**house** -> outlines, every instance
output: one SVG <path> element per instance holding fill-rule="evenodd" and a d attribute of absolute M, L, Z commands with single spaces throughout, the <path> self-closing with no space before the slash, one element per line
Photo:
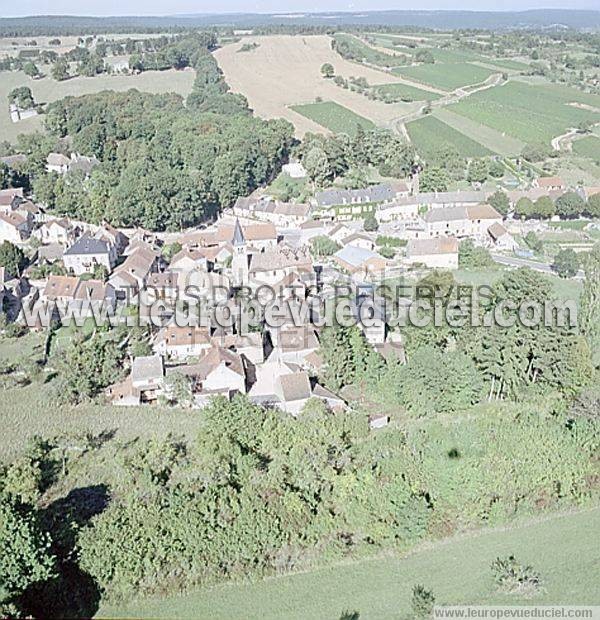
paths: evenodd
<path fill-rule="evenodd" d="M 140 392 L 140 402 L 150 402 L 155 401 L 163 389 L 164 375 L 164 368 L 162 356 L 157 355 L 151 356 L 141 356 L 134 358 L 131 371 L 131 388 Z"/>
<path fill-rule="evenodd" d="M 155 338 L 153 345 L 153 349 L 155 353 L 172 359 L 184 359 L 192 357 L 199 357 L 205 354 L 212 346 L 208 327 L 182 327 L 175 325 L 169 325 L 160 329 Z"/>
<path fill-rule="evenodd" d="M 351 274 L 379 274 L 385 270 L 387 262 L 382 256 L 375 252 L 364 248 L 348 245 L 333 254 L 333 258 L 336 263 Z"/>
<path fill-rule="evenodd" d="M 146 289 L 149 293 L 153 292 L 156 299 L 164 299 L 162 300 L 173 302 L 177 301 L 178 293 L 179 289 L 178 284 L 178 273 L 171 271 L 162 272 L 150 273 L 146 280 Z"/>
<path fill-rule="evenodd" d="M 245 334 L 218 333 L 212 336 L 211 341 L 215 346 L 234 351 L 240 355 L 242 355 L 254 365 L 260 364 L 264 362 L 265 356 L 263 338 L 262 334 L 257 332 L 250 332 Z"/>
<path fill-rule="evenodd" d="M 67 174 L 71 160 L 70 158 L 62 154 L 51 152 L 47 157 L 46 164 L 46 168 L 48 172 L 54 172 L 58 174 Z"/>
<path fill-rule="evenodd" d="M 496 249 L 501 250 L 513 251 L 519 248 L 519 245 L 513 237 L 502 224 L 494 223 L 488 229 L 488 233 Z"/>
<path fill-rule="evenodd" d="M 567 189 L 567 186 L 561 178 L 557 176 L 551 176 L 547 177 L 540 177 L 534 180 L 532 184 L 535 187 L 542 189 L 546 191 L 563 191 Z"/>
<path fill-rule="evenodd" d="M 117 229 L 105 222 L 94 234 L 94 238 L 106 241 L 109 245 L 114 261 L 116 261 L 117 257 L 123 254 L 128 245 L 129 241 L 128 237 Z M 150 246 L 147 247 L 151 249 Z"/>
<path fill-rule="evenodd" d="M 299 179 L 306 178 L 307 172 L 302 164 L 298 162 L 291 162 L 282 166 L 282 172 L 290 177 L 294 179 Z"/>
<path fill-rule="evenodd" d="M 207 267 L 207 260 L 205 255 L 200 250 L 184 247 L 182 250 L 173 256 L 169 264 L 171 270 L 184 271 L 190 271 L 197 268 L 206 269 Z"/>
<path fill-rule="evenodd" d="M 346 238 L 355 232 L 355 231 L 346 225 L 342 223 L 338 223 L 331 228 L 327 233 L 330 238 L 337 243 L 341 244 L 342 240 Z"/>
<path fill-rule="evenodd" d="M 42 292 L 41 299 L 45 301 L 69 301 L 73 300 L 80 278 L 69 276 L 50 275 Z"/>
<path fill-rule="evenodd" d="M 386 427 L 389 423 L 390 417 L 386 414 L 376 413 L 368 416 L 369 429 L 373 430 L 378 429 Z"/>
<path fill-rule="evenodd" d="M 64 246 L 70 245 L 74 240 L 76 233 L 68 219 L 65 218 L 61 219 L 53 219 L 43 223 L 33 234 L 39 239 L 42 244 L 60 244 Z"/>
<path fill-rule="evenodd" d="M 470 237 L 483 242 L 487 240 L 487 230 L 494 223 L 502 224 L 502 217 L 491 205 L 481 204 L 472 206 L 459 206 L 440 209 L 433 209 L 427 212 L 423 217 L 429 237 L 448 236 L 463 238 Z"/>
<path fill-rule="evenodd" d="M 4 213 L 0 212 L 0 242 L 8 241 L 17 244 L 23 242 L 29 237 L 31 229 L 30 220 L 25 216 L 17 212 Z"/>
<path fill-rule="evenodd" d="M 93 316 L 96 310 L 102 309 L 106 312 L 114 311 L 116 304 L 116 294 L 114 289 L 110 284 L 97 280 L 90 279 L 86 280 L 79 279 L 72 301 L 71 306 L 77 308 L 81 315 Z"/>
<path fill-rule="evenodd" d="M 182 245 L 194 248 L 221 246 L 228 244 L 232 245 L 236 226 L 235 222 L 234 224 L 221 224 L 215 228 L 190 232 L 183 236 L 181 240 Z M 240 225 L 247 244 L 253 248 L 260 251 L 276 246 L 278 237 L 276 229 L 272 222 L 256 222 L 256 223 Z"/>
<path fill-rule="evenodd" d="M 122 273 L 126 273 L 135 279 L 138 289 L 143 288 L 146 284 L 147 280 L 151 273 L 158 271 L 159 267 L 159 255 L 157 251 L 141 246 L 126 258 L 124 262 L 115 269 L 114 273 L 111 277 L 111 280 Z"/>
<path fill-rule="evenodd" d="M 349 245 L 373 251 L 375 248 L 375 243 L 371 237 L 363 233 L 354 233 L 344 238 L 341 242 L 343 246 Z"/>
<path fill-rule="evenodd" d="M 454 237 L 440 237 L 429 239 L 413 239 L 408 242 L 406 250 L 406 261 L 408 265 L 422 264 L 430 268 L 451 269 L 458 269 L 458 253 L 459 247 L 458 240 Z"/>
<path fill-rule="evenodd" d="M 371 203 L 383 203 L 392 201 L 396 196 L 394 190 L 390 184 L 380 184 L 361 189 L 348 190 L 342 189 L 329 189 L 316 193 L 314 200 L 317 207 L 327 207 L 345 205 Z"/>
<path fill-rule="evenodd" d="M 52 243 L 50 244 L 44 245 L 38 248 L 37 255 L 39 261 L 43 263 L 51 264 L 62 260 L 65 250 L 64 246 L 59 243 Z"/>
<path fill-rule="evenodd" d="M 112 405 L 119 406 L 139 406 L 141 402 L 141 390 L 133 387 L 131 374 L 126 379 L 110 386 L 105 391 L 105 396 Z"/>
<path fill-rule="evenodd" d="M 0 212 L 7 213 L 11 212 L 15 208 L 16 204 L 24 199 L 24 193 L 23 188 L 9 188 L 0 190 Z"/>
<path fill-rule="evenodd" d="M 197 377 L 201 385 L 202 391 L 213 394 L 221 392 L 235 392 L 246 393 L 248 372 L 251 364 L 239 354 L 221 347 L 212 345 L 197 364 Z"/>
<path fill-rule="evenodd" d="M 100 266 L 104 267 L 109 273 L 114 265 L 113 254 L 108 242 L 103 240 L 97 239 L 86 233 L 65 251 L 63 258 L 63 263 L 66 269 L 76 275 L 80 275 L 84 273 L 93 273 L 96 268 Z"/>
<path fill-rule="evenodd" d="M 280 328 L 271 328 L 270 333 L 272 342 L 275 349 L 274 354 L 283 362 L 295 363 L 299 366 L 308 366 L 306 359 L 310 354 L 316 352 L 319 348 L 319 341 L 314 327 L 310 325 L 286 325 Z"/>
<path fill-rule="evenodd" d="M 248 278 L 258 284 L 264 284 L 271 285 L 280 284 L 292 273 L 304 275 L 309 281 L 314 275 L 312 259 L 309 252 L 306 248 L 293 248 L 283 245 L 262 252 L 249 255 Z"/>
<path fill-rule="evenodd" d="M 298 226 L 309 218 L 310 211 L 310 206 L 307 204 L 302 204 L 282 202 L 277 200 L 273 201 L 270 197 L 264 197 L 259 199 L 239 197 L 233 207 L 233 214 L 237 217 L 258 219 L 271 222 L 277 226 L 285 227 Z"/>

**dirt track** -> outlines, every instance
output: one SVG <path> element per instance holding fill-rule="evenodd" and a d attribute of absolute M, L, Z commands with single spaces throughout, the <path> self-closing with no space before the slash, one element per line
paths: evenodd
<path fill-rule="evenodd" d="M 330 38 L 324 35 L 312 36 L 278 36 L 244 37 L 243 41 L 223 47 L 215 52 L 215 57 L 233 91 L 244 94 L 257 115 L 263 118 L 285 118 L 294 124 L 297 135 L 301 136 L 308 131 L 326 133 L 324 128 L 290 109 L 290 105 L 314 102 L 316 97 L 336 102 L 369 119 L 379 125 L 388 125 L 392 120 L 419 108 L 420 103 L 404 104 L 385 104 L 379 101 L 370 101 L 366 96 L 343 89 L 321 76 L 320 67 L 327 62 L 333 64 L 336 74 L 348 78 L 352 76 L 366 78 L 370 85 L 403 82 L 396 76 L 347 61 L 331 49 Z M 243 44 L 257 42 L 260 47 L 248 52 L 236 52 Z"/>

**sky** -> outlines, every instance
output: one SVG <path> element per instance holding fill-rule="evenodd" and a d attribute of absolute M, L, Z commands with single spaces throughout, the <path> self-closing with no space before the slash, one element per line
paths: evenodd
<path fill-rule="evenodd" d="M 277 0 L 87 0 L 20 0 L 16 2 L 1 0 L 0 17 L 36 15 L 168 15 L 197 13 L 266 12 L 284 13 L 289 12 L 355 11 L 392 9 L 405 10 L 482 10 L 501 11 L 546 8 L 598 9 L 597 0 L 421 0 L 416 6 L 414 2 L 394 0 Z"/>

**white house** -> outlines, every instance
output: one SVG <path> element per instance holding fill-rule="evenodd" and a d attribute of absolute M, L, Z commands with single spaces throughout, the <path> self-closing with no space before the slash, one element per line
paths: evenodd
<path fill-rule="evenodd" d="M 184 359 L 192 357 L 199 357 L 205 354 L 212 346 L 209 334 L 208 327 L 183 327 L 175 325 L 169 325 L 160 329 L 155 338 L 153 346 L 154 353 L 173 359 Z"/>
<path fill-rule="evenodd" d="M 418 264 L 422 264 L 430 268 L 453 269 L 458 269 L 458 251 L 459 247 L 458 240 L 453 237 L 439 237 L 431 239 L 414 239 L 409 241 L 406 250 L 406 261 L 408 265 Z"/>
<path fill-rule="evenodd" d="M 72 272 L 76 275 L 80 275 L 84 273 L 92 273 L 99 266 L 104 266 L 109 273 L 114 265 L 113 254 L 107 241 L 96 239 L 87 234 L 85 234 L 64 252 L 63 261 L 66 269 Z"/>

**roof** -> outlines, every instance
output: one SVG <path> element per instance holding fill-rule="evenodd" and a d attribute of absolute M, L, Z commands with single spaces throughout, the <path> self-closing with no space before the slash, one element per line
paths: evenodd
<path fill-rule="evenodd" d="M 66 276 L 50 275 L 43 292 L 43 296 L 50 300 L 54 300 L 60 297 L 73 297 L 75 293 L 79 280 L 77 277 Z"/>
<path fill-rule="evenodd" d="M 163 327 L 158 333 L 156 338 L 157 342 L 165 342 L 166 346 L 189 346 L 197 344 L 210 344 L 210 338 L 208 328 L 204 327 L 184 327 L 173 325 Z"/>
<path fill-rule="evenodd" d="M 0 213 L 0 219 L 10 225 L 14 227 L 19 227 L 27 223 L 27 218 L 21 214 L 13 212 L 8 213 Z"/>
<path fill-rule="evenodd" d="M 324 228 L 324 224 L 323 221 L 319 220 L 307 220 L 299 225 L 299 229 L 306 230 L 316 228 Z"/>
<path fill-rule="evenodd" d="M 250 272 L 271 271 L 279 269 L 294 267 L 295 268 L 305 268 L 312 269 L 312 260 L 308 250 L 303 248 L 293 249 L 287 246 L 279 246 L 260 253 L 252 254 L 250 264 Z"/>
<path fill-rule="evenodd" d="M 243 360 L 240 355 L 217 345 L 213 345 L 201 359 L 198 363 L 198 376 L 202 381 L 211 373 L 223 364 L 229 369 L 242 377 L 246 376 Z"/>
<path fill-rule="evenodd" d="M 176 288 L 178 281 L 178 274 L 174 272 L 170 271 L 166 271 L 161 273 L 154 273 L 150 274 L 148 278 L 146 283 L 148 287 L 163 288 Z"/>
<path fill-rule="evenodd" d="M 162 378 L 164 374 L 163 361 L 161 356 L 153 355 L 155 356 L 139 356 L 133 359 L 131 375 L 132 382 L 145 382 L 151 379 L 155 379 Z"/>
<path fill-rule="evenodd" d="M 143 247 L 139 247 L 131 254 L 127 258 L 115 271 L 115 273 L 126 272 L 138 278 L 146 278 L 148 275 L 157 257 L 157 253 L 154 252 Z"/>
<path fill-rule="evenodd" d="M 109 249 L 108 244 L 105 240 L 96 239 L 85 234 L 69 248 L 65 252 L 65 256 L 70 255 L 86 255 L 105 254 L 109 254 Z"/>
<path fill-rule="evenodd" d="M 395 199 L 393 203 L 379 207 L 383 209 L 399 206 L 409 206 L 439 204 L 477 204 L 485 201 L 491 192 L 470 190 L 466 191 L 461 190 L 454 192 L 434 192 L 418 193 L 411 196 L 403 197 Z"/>
<path fill-rule="evenodd" d="M 74 299 L 80 300 L 101 301 L 105 299 L 110 285 L 106 285 L 103 281 L 90 279 L 91 280 L 80 280 L 75 291 Z"/>
<path fill-rule="evenodd" d="M 297 351 L 310 349 L 315 350 L 320 346 L 314 328 L 306 326 L 299 326 L 280 331 L 278 335 L 278 347 L 283 351 Z"/>
<path fill-rule="evenodd" d="M 71 159 L 62 154 L 58 153 L 50 153 L 47 157 L 47 161 L 48 165 L 55 166 L 67 166 L 71 163 Z"/>
<path fill-rule="evenodd" d="M 0 190 L 0 205 L 3 206 L 11 205 L 15 197 L 22 198 L 24 192 L 23 188 L 10 188 L 8 189 Z"/>
<path fill-rule="evenodd" d="M 246 241 L 240 224 L 239 219 L 236 219 L 233 235 L 232 241 L 233 247 L 238 246 L 245 245 Z"/>
<path fill-rule="evenodd" d="M 552 186 L 565 187 L 564 181 L 560 177 L 556 176 L 549 176 L 547 177 L 541 177 L 537 179 L 537 183 L 538 187 L 543 188 L 554 187 Z"/>
<path fill-rule="evenodd" d="M 472 220 L 491 219 L 502 219 L 502 216 L 491 205 L 487 204 L 478 204 L 480 205 L 466 207 L 467 213 L 468 218 Z"/>
<path fill-rule="evenodd" d="M 352 242 L 360 239 L 373 243 L 373 240 L 367 235 L 363 233 L 357 232 L 345 237 L 342 241 L 342 243 L 346 245 L 352 243 Z"/>
<path fill-rule="evenodd" d="M 488 229 L 488 233 L 492 236 L 492 238 L 496 240 L 508 233 L 508 232 L 504 226 L 496 222 L 496 223 L 492 224 Z"/>
<path fill-rule="evenodd" d="M 438 237 L 440 238 L 428 239 L 413 239 L 408 242 L 406 252 L 408 256 L 419 256 L 437 254 L 449 254 L 458 253 L 458 242 L 456 238 L 452 237 Z"/>
<path fill-rule="evenodd" d="M 318 205 L 323 206 L 330 206 L 359 201 L 362 202 L 381 202 L 395 198 L 395 193 L 390 184 L 380 184 L 361 189 L 350 190 L 340 189 L 330 189 L 315 193 L 315 199 Z"/>
<path fill-rule="evenodd" d="M 308 373 L 303 371 L 280 375 L 279 380 L 281 393 L 280 395 L 283 400 L 288 402 L 310 398 L 311 394 L 311 388 Z"/>
<path fill-rule="evenodd" d="M 95 166 L 99 165 L 101 163 L 94 157 L 89 157 L 78 155 L 76 155 L 69 164 L 69 171 L 80 171 L 85 174 L 89 174 Z"/>
<path fill-rule="evenodd" d="M 336 252 L 333 256 L 354 267 L 358 267 L 370 259 L 375 258 L 383 258 L 378 254 L 370 250 L 356 246 L 348 245 Z"/>

